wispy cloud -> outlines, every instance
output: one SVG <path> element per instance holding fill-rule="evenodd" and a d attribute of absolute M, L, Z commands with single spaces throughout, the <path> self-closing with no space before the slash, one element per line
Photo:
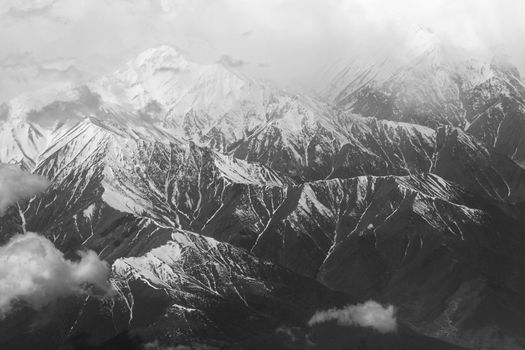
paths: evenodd
<path fill-rule="evenodd" d="M 49 181 L 44 177 L 28 173 L 23 171 L 15 165 L 5 164 L 0 163 L 0 216 L 3 216 L 8 207 L 20 200 L 31 197 L 45 190 L 49 186 Z"/>
<path fill-rule="evenodd" d="M 80 260 L 76 261 L 67 260 L 51 241 L 44 237 L 35 233 L 29 233 L 14 235 L 5 245 L 0 247 L 0 317 L 4 317 L 7 313 L 11 311 L 15 302 L 21 302 L 34 308 L 38 309 L 62 297 L 73 295 L 94 294 L 92 295 L 110 293 L 111 289 L 108 280 L 110 269 L 107 263 L 100 260 L 96 253 L 92 251 L 79 251 Z"/>
<path fill-rule="evenodd" d="M 41 110 L 32 110 L 27 113 L 27 120 L 37 124 L 51 126 L 58 122 L 65 122 L 69 120 L 77 120 L 85 114 L 97 111 L 101 104 L 101 99 L 99 95 L 93 92 L 86 86 L 81 86 L 73 90 L 75 91 L 77 98 L 67 102 L 61 101 L 55 101 L 50 104 L 46 105 Z"/>
<path fill-rule="evenodd" d="M 309 326 L 313 326 L 325 322 L 336 321 L 338 325 L 345 326 L 354 326 L 369 327 L 373 328 L 381 333 L 395 332 L 397 329 L 397 324 L 395 316 L 395 309 L 393 305 L 385 307 L 374 301 L 368 301 L 364 303 L 355 305 L 351 305 L 341 309 L 331 309 L 324 311 L 318 311 L 312 316 L 308 323 Z"/>

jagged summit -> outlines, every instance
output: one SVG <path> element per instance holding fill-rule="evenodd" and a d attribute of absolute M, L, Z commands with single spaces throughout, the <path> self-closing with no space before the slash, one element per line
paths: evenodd
<path fill-rule="evenodd" d="M 475 43 L 468 47 L 462 47 L 443 39 L 425 27 L 417 27 L 400 41 L 385 46 L 384 50 L 374 57 L 356 56 L 331 68 L 323 78 L 329 82 L 320 93 L 340 108 L 360 115 L 419 124 L 434 127 L 445 124 L 468 128 L 474 121 L 479 122 L 478 116 L 496 105 L 496 100 L 504 98 L 507 110 L 516 110 L 515 102 L 522 105 L 525 94 L 525 90 L 517 69 L 503 59 L 501 50 L 491 50 Z M 483 117 L 483 123 L 492 124 L 487 128 L 494 129 L 494 124 Z M 494 136 L 487 145 L 494 145 Z M 496 133 L 495 129 L 489 133 Z"/>
<path fill-rule="evenodd" d="M 392 39 L 379 48 L 357 51 L 345 59 L 338 58 L 337 62 L 329 64 L 319 75 L 319 93 L 326 98 L 341 106 L 345 106 L 349 103 L 345 98 L 365 87 L 379 87 L 401 81 L 419 85 L 422 79 L 428 79 L 424 76 L 432 76 L 435 80 L 439 80 L 441 72 L 445 72 L 456 75 L 464 79 L 469 84 L 482 82 L 490 77 L 490 63 L 495 52 L 491 52 L 480 44 L 470 48 L 461 47 L 444 39 L 427 27 L 420 25 L 402 25 L 401 28 L 392 28 Z"/>
<path fill-rule="evenodd" d="M 226 116 L 238 119 L 237 127 L 243 129 L 249 121 L 238 120 L 248 114 L 257 115 L 264 115 L 265 106 L 268 102 L 270 95 L 282 95 L 279 91 L 254 80 L 220 63 L 203 64 L 191 61 L 178 50 L 168 46 L 162 46 L 144 51 L 135 59 L 130 61 L 121 69 L 90 84 L 90 88 L 102 98 L 105 102 L 126 107 L 133 110 L 142 109 L 153 119 L 159 121 L 169 128 L 178 130 L 175 132 L 184 134 L 184 121 L 188 114 L 197 114 L 203 123 L 208 125 L 207 129 Z M 155 113 L 148 112 L 153 109 Z"/>

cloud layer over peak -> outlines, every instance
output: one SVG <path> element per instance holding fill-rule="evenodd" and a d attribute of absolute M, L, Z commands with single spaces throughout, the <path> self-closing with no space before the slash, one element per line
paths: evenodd
<path fill-rule="evenodd" d="M 107 263 L 100 260 L 96 253 L 92 251 L 79 251 L 80 260 L 76 261 L 67 260 L 51 241 L 44 237 L 35 233 L 29 233 L 14 235 L 5 245 L 0 247 L 0 318 L 5 316 L 12 309 L 15 302 L 19 302 L 37 309 L 53 302 L 59 298 L 73 295 L 96 294 L 103 294 L 110 293 L 111 289 L 108 280 L 110 269 Z"/>
<path fill-rule="evenodd" d="M 28 173 L 23 171 L 15 165 L 5 164 L 0 163 L 0 217 L 3 216 L 8 207 L 20 200 L 31 197 L 45 190 L 49 186 L 49 181 L 44 177 Z"/>
<path fill-rule="evenodd" d="M 525 32 L 525 23 L 521 18 L 525 10 L 525 2 L 512 0 L 465 0 L 461 1 L 439 0 L 420 1 L 416 0 L 264 0 L 111 0 L 5 0 L 0 3 L 0 17 L 4 25 L 0 34 L 0 47 L 4 48 L 4 56 L 30 55 L 38 62 L 49 60 L 72 61 L 80 68 L 79 76 L 89 76 L 107 73 L 146 48 L 167 44 L 182 48 L 200 61 L 215 62 L 223 55 L 230 55 L 245 63 L 242 68 L 254 73 L 261 73 L 265 78 L 290 80 L 303 78 L 326 67 L 333 60 L 347 60 L 349 55 L 361 53 L 368 57 L 375 55 L 377 50 L 401 40 L 413 26 L 429 27 L 436 35 L 453 44 L 468 47 L 503 45 L 520 69 L 525 70 L 525 47 L 522 43 Z M 34 87 L 36 78 L 24 79 L 24 84 L 17 82 L 27 69 L 20 67 L 3 66 L 0 53 L 0 72 L 7 78 L 0 81 L 0 102 Z M 55 79 L 71 79 L 66 75 Z"/>

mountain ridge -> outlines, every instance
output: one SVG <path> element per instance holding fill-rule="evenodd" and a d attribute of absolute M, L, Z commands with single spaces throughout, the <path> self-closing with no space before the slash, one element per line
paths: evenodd
<path fill-rule="evenodd" d="M 101 346 L 127 332 L 141 337 L 140 343 L 159 341 L 163 344 L 203 344 L 219 348 L 264 348 L 265 340 L 281 349 L 324 348 L 332 332 L 352 345 L 378 349 L 418 349 L 429 343 L 436 348 L 524 348 L 525 335 L 518 325 L 525 319 L 522 247 L 525 171 L 520 165 L 522 84 L 513 68 L 499 62 L 479 76 L 466 77 L 469 88 L 463 91 L 440 64 L 435 42 L 414 48 L 424 59 L 403 71 L 349 95 L 356 99 L 349 109 L 337 102 L 335 106 L 310 95 L 290 93 L 247 77 L 220 64 L 204 65 L 189 61 L 178 50 L 165 46 L 145 51 L 120 70 L 85 86 L 47 91 L 42 97 L 19 98 L 6 105 L 0 132 L 0 159 L 46 177 L 52 182 L 47 191 L 9 208 L 0 221 L 1 243 L 21 230 L 40 231 L 70 258 L 79 249 L 92 249 L 112 265 L 112 282 L 118 293 L 113 299 L 69 298 L 64 305 L 50 305 L 49 315 L 64 315 L 64 323 L 25 308 L 0 323 L 14 333 L 1 339 L 14 347 L 38 344 L 42 337 L 24 339 L 25 326 L 15 330 L 26 316 L 41 334 L 53 333 L 44 346 L 67 348 Z M 371 299 L 396 305 L 400 332 L 395 335 L 382 335 L 355 327 L 345 329 L 332 324 L 310 328 L 305 325 L 317 308 L 328 309 Z M 392 104 L 404 104 L 403 94 L 418 91 L 425 113 L 393 108 L 375 110 L 383 90 L 407 83 L 410 90 L 394 90 Z M 428 66 L 444 74 L 441 82 L 429 77 Z M 355 79 L 366 82 L 378 72 L 371 71 Z M 473 65 L 466 73 L 485 69 L 488 63 Z M 448 92 L 456 99 L 448 106 Z"/>

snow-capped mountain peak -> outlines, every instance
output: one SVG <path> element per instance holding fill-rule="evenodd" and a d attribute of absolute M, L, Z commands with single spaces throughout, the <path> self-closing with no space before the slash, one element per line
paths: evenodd
<path fill-rule="evenodd" d="M 164 109 L 172 114 L 182 116 L 191 110 L 200 109 L 209 114 L 223 114 L 232 109 L 234 103 L 247 99 L 247 95 L 252 94 L 252 82 L 220 64 L 202 64 L 190 61 L 178 50 L 169 46 L 161 46 L 156 48 L 148 49 L 126 64 L 125 67 L 93 83 L 92 88 L 106 101 L 111 103 L 129 105 L 135 108 L 142 108 L 152 102 L 160 104 Z"/>

